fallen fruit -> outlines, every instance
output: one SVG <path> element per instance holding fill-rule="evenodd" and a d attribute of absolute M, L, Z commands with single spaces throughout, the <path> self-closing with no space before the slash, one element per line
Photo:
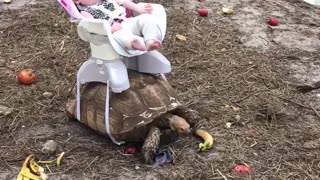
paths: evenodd
<path fill-rule="evenodd" d="M 36 75 L 33 71 L 32 69 L 25 69 L 21 71 L 20 71 L 17 78 L 18 78 L 18 81 L 22 84 L 28 85 L 32 83 L 36 80 Z"/>
<path fill-rule="evenodd" d="M 200 143 L 199 146 L 199 151 L 206 151 L 212 148 L 213 144 L 213 137 L 207 132 L 203 130 L 199 130 L 201 129 L 197 130 L 196 130 L 195 134 L 201 137 L 204 141 L 204 143 Z"/>
<path fill-rule="evenodd" d="M 279 21 L 278 20 L 276 17 L 272 17 L 268 20 L 268 24 L 272 26 L 278 26 Z"/>
<path fill-rule="evenodd" d="M 250 171 L 250 167 L 243 165 L 238 165 L 234 167 L 234 171 L 237 173 L 243 174 L 251 172 Z"/>
<path fill-rule="evenodd" d="M 127 154 L 135 154 L 136 152 L 136 147 L 132 146 L 127 146 L 129 147 L 126 147 L 124 151 L 126 155 Z"/>
<path fill-rule="evenodd" d="M 204 8 L 202 8 L 198 10 L 198 14 L 203 17 L 207 16 L 208 14 L 208 10 Z"/>

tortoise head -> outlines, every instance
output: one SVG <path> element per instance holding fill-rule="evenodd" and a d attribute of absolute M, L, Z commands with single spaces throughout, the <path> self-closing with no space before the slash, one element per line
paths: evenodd
<path fill-rule="evenodd" d="M 170 128 L 175 131 L 177 131 L 178 134 L 183 135 L 189 134 L 191 132 L 190 127 L 190 126 L 187 121 L 184 118 L 174 115 L 169 118 L 170 120 Z"/>

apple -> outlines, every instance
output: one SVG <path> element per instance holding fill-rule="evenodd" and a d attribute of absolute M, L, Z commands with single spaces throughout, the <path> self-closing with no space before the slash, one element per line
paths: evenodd
<path fill-rule="evenodd" d="M 278 26 L 279 21 L 278 20 L 276 17 L 272 17 L 268 20 L 268 24 L 272 26 Z"/>
<path fill-rule="evenodd" d="M 27 85 L 31 84 L 35 81 L 37 76 L 36 75 L 33 71 L 32 69 L 28 68 L 29 69 L 24 69 L 20 71 L 17 77 L 19 82 L 22 84 Z"/>
<path fill-rule="evenodd" d="M 204 8 L 202 8 L 198 10 L 198 14 L 203 17 L 208 15 L 208 10 Z"/>
<path fill-rule="evenodd" d="M 250 167 L 243 165 L 238 165 L 234 167 L 234 171 L 237 173 L 243 174 L 248 173 L 252 172 L 251 171 Z"/>

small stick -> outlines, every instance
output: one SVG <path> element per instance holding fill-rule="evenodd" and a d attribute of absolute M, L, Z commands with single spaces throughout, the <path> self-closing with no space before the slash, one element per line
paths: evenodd
<path fill-rule="evenodd" d="M 280 97 L 278 97 L 286 101 L 290 102 L 299 106 L 313 111 L 318 118 L 320 119 L 320 114 L 318 112 L 312 105 L 308 106 L 301 104 L 297 102 L 295 102 L 291 100 Z"/>
<path fill-rule="evenodd" d="M 220 169 L 216 169 L 217 172 L 222 176 L 224 180 L 228 180 L 227 177 L 222 174 L 219 170 Z"/>
<path fill-rule="evenodd" d="M 89 168 L 90 168 L 91 165 L 95 162 L 98 157 L 97 155 L 87 166 L 85 169 L 85 170 Z"/>
<path fill-rule="evenodd" d="M 319 119 L 320 117 L 320 115 L 316 109 L 311 105 L 310 106 L 310 107 L 314 112 Z"/>
<path fill-rule="evenodd" d="M 265 91 L 269 91 L 267 90 L 260 90 L 256 92 L 255 92 L 244 97 L 238 100 L 234 101 L 232 102 L 236 104 L 237 104 L 247 99 L 252 96 L 254 96 Z"/>

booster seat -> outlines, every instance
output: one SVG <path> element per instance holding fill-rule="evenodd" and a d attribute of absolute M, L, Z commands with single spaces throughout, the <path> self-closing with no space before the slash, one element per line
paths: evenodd
<path fill-rule="evenodd" d="M 130 83 L 128 77 L 127 69 L 135 70 L 139 72 L 155 74 L 160 74 L 165 79 L 164 74 L 171 71 L 171 64 L 162 54 L 157 51 L 151 51 L 127 50 L 122 48 L 112 37 L 110 25 L 107 21 L 99 19 L 89 19 L 82 16 L 72 0 L 57 0 L 59 3 L 66 11 L 70 15 L 71 21 L 77 23 L 77 32 L 81 39 L 90 43 L 91 55 L 81 66 L 77 73 L 76 90 L 76 102 L 77 118 L 81 123 L 80 114 L 80 85 L 90 82 L 100 82 L 105 83 L 107 87 L 105 112 L 106 130 L 111 140 L 120 146 L 121 142 L 116 142 L 110 134 L 109 123 L 109 89 L 115 93 L 120 93 L 130 87 Z M 166 19 L 165 13 L 164 18 Z"/>

